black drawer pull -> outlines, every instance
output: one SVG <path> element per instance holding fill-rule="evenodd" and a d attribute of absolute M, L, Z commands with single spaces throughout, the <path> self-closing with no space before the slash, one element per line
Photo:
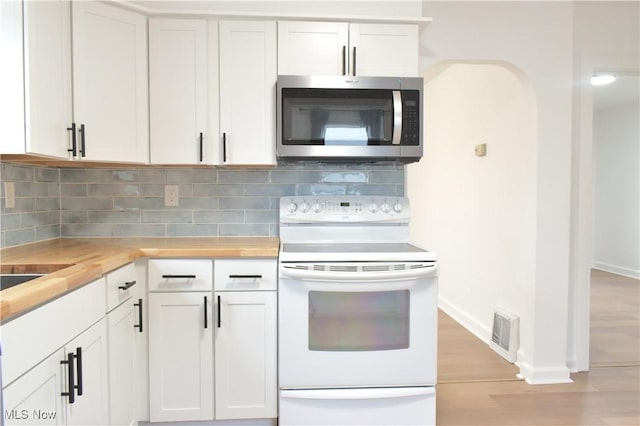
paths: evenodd
<path fill-rule="evenodd" d="M 72 153 L 72 157 L 76 157 L 77 155 L 77 149 L 76 128 L 76 124 L 77 123 L 73 122 L 70 128 L 67 128 L 68 131 L 71 131 L 72 135 L 72 148 L 67 150 L 67 151 Z"/>
<path fill-rule="evenodd" d="M 77 384 L 75 387 L 79 396 L 83 395 L 83 378 L 82 371 L 83 373 L 82 360 L 82 347 L 77 347 L 75 356 L 76 360 L 77 380 Z"/>
<path fill-rule="evenodd" d="M 86 134 L 85 125 L 81 123 L 80 127 L 79 132 L 81 135 L 81 147 L 79 151 L 82 157 L 86 157 Z"/>
<path fill-rule="evenodd" d="M 221 296 L 218 295 L 217 298 L 217 303 L 218 307 L 217 312 L 217 328 L 220 328 L 221 326 Z"/>
<path fill-rule="evenodd" d="M 342 75 L 346 75 L 346 47 L 347 46 L 343 45 L 342 50 Z"/>
<path fill-rule="evenodd" d="M 136 284 L 136 282 L 134 279 L 133 281 L 125 282 L 123 286 L 120 286 L 117 288 L 123 291 L 125 291 L 127 290 Z"/>
<path fill-rule="evenodd" d="M 261 279 L 262 277 L 262 275 L 229 275 L 229 278 L 232 279 Z"/>
<path fill-rule="evenodd" d="M 223 132 L 223 163 L 227 162 L 227 155 L 226 136 L 226 132 Z"/>
<path fill-rule="evenodd" d="M 140 333 L 144 332 L 143 331 L 143 303 L 142 299 L 139 299 L 138 302 L 133 305 L 138 307 L 138 316 L 139 324 L 135 325 L 134 324 L 134 328 L 138 328 Z"/>
<path fill-rule="evenodd" d="M 196 275 L 162 275 L 162 278 L 169 279 L 195 279 L 196 277 Z"/>
<path fill-rule="evenodd" d="M 204 328 L 207 329 L 208 327 L 208 300 L 207 296 L 204 296 Z"/>
<path fill-rule="evenodd" d="M 355 76 L 356 76 L 356 48 L 354 45 L 353 50 L 353 66 L 352 75 Z"/>
<path fill-rule="evenodd" d="M 68 369 L 68 392 L 62 392 L 61 396 L 68 396 L 68 402 L 72 405 L 75 401 L 75 382 L 73 360 L 75 355 L 72 353 L 67 353 L 67 359 L 59 362 L 63 365 L 67 365 Z"/>
<path fill-rule="evenodd" d="M 199 137 L 199 147 L 200 151 L 199 162 L 203 162 L 204 153 L 203 152 L 203 134 L 204 133 L 200 132 Z"/>

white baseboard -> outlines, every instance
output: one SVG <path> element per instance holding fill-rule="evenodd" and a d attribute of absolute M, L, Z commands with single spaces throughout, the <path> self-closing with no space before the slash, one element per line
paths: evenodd
<path fill-rule="evenodd" d="M 543 384 L 550 384 L 573 383 L 570 377 L 570 370 L 566 367 L 558 367 L 536 368 L 525 362 L 519 362 L 520 370 L 518 377 L 524 379 L 527 383 L 532 385 Z"/>
<path fill-rule="evenodd" d="M 593 261 L 592 268 L 607 272 L 632 278 L 636 279 L 640 279 L 640 270 L 635 270 L 633 269 L 597 261 Z"/>
<path fill-rule="evenodd" d="M 443 311 L 459 323 L 469 331 L 484 342 L 490 345 L 492 332 L 491 326 L 486 327 L 480 323 L 480 322 L 463 311 L 456 306 L 445 299 L 439 298 L 438 306 Z"/>

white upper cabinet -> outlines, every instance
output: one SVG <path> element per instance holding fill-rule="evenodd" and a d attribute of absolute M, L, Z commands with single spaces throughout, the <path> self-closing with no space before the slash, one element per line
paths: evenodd
<path fill-rule="evenodd" d="M 220 139 L 223 165 L 275 165 L 275 85 L 277 76 L 276 23 L 255 21 L 225 21 L 219 23 L 220 97 Z"/>
<path fill-rule="evenodd" d="M 149 19 L 149 67 L 150 89 L 150 160 L 152 164 L 212 164 L 213 144 L 217 139 L 217 129 L 209 130 L 208 125 L 208 97 L 213 96 L 211 104 L 217 104 L 217 80 L 210 88 L 207 81 L 208 53 L 207 21 L 203 20 L 189 19 Z M 210 23 L 211 29 L 215 35 L 217 45 L 217 23 Z M 217 68 L 217 51 L 212 65 Z"/>
<path fill-rule="evenodd" d="M 350 41 L 351 51 L 350 62 L 352 75 L 371 76 L 385 76 L 416 77 L 418 73 L 418 26 L 406 24 L 397 25 L 391 24 L 350 24 Z"/>
<path fill-rule="evenodd" d="M 24 2 L 1 2 L 0 11 L 3 46 L 2 50 L 3 64 L 1 89 L 3 124 L 0 152 L 4 154 L 34 154 L 60 158 L 70 158 L 71 132 L 66 129 L 72 126 L 71 83 L 71 14 L 69 1 L 56 1 L 40 2 L 28 1 Z"/>
<path fill-rule="evenodd" d="M 278 23 L 278 74 L 283 75 L 346 75 L 348 63 L 347 57 L 349 40 L 349 25 L 345 23 L 321 22 L 304 22 L 282 21 Z"/>
<path fill-rule="evenodd" d="M 347 75 L 370 76 L 418 76 L 418 26 L 414 24 L 358 24 L 315 22 L 300 22 L 280 21 L 278 25 L 278 73 L 282 75 Z"/>
<path fill-rule="evenodd" d="M 79 129 L 79 156 L 87 160 L 148 163 L 149 159 L 148 114 L 147 33 L 146 17 L 108 4 L 82 1 L 73 3 L 72 12 L 73 47 L 74 117 Z"/>

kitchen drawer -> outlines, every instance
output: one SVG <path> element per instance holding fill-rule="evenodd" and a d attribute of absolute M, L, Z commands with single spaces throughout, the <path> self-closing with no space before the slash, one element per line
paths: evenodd
<path fill-rule="evenodd" d="M 139 285 L 136 281 L 136 271 L 134 263 L 131 263 L 127 265 L 111 272 L 105 275 L 106 280 L 107 304 L 107 313 L 132 296 L 133 286 Z"/>
<path fill-rule="evenodd" d="M 213 260 L 209 259 L 150 259 L 148 265 L 148 283 L 150 292 L 157 291 L 167 292 L 174 291 L 211 291 L 213 288 Z"/>
<path fill-rule="evenodd" d="M 214 282 L 216 291 L 242 291 L 273 290 L 277 290 L 277 263 L 276 259 L 227 259 L 215 261 L 215 278 Z"/>

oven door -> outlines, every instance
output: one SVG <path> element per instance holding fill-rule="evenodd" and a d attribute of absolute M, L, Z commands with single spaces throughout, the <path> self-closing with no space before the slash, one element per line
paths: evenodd
<path fill-rule="evenodd" d="M 431 262 L 415 269 L 382 272 L 383 265 L 378 265 L 381 272 L 371 272 L 377 265 L 366 262 L 361 265 L 345 262 L 309 270 L 281 262 L 279 285 L 279 374 L 281 389 L 308 388 L 411 386 L 432 385 L 436 383 L 437 321 L 437 266 Z"/>

